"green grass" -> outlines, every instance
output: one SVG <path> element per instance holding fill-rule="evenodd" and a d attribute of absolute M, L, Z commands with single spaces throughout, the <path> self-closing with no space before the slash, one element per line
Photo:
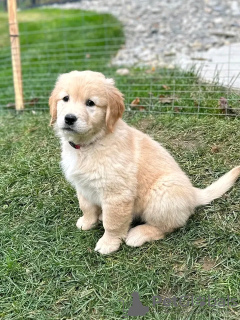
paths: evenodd
<path fill-rule="evenodd" d="M 140 104 L 145 112 L 158 113 L 182 113 L 219 114 L 218 104 L 220 97 L 225 97 L 232 108 L 239 109 L 240 93 L 222 87 L 216 82 L 212 84 L 207 84 L 200 81 L 195 71 L 184 72 L 177 69 L 151 69 L 145 67 L 131 68 L 129 76 L 120 76 L 116 74 L 116 67 L 112 66 L 110 62 L 124 43 L 124 35 L 122 27 L 119 21 L 109 14 L 97 14 L 92 11 L 48 9 L 36 9 L 32 10 L 25 10 L 18 12 L 18 16 L 20 35 L 25 109 L 48 109 L 48 97 L 59 74 L 73 70 L 84 70 L 88 69 L 103 72 L 109 77 L 115 78 L 117 86 L 125 95 L 126 103 L 128 107 L 136 97 L 140 97 Z M 7 13 L 0 12 L 0 51 L 0 83 L 1 87 L 0 96 L 0 110 L 14 103 L 14 99 L 7 19 Z M 166 102 L 163 102 L 159 96 L 163 96 Z"/>
<path fill-rule="evenodd" d="M 65 180 L 59 166 L 60 156 L 60 149 L 58 140 L 49 126 L 49 114 L 38 112 L 34 115 L 29 113 L 16 114 L 7 112 L 3 114 L 0 124 L 0 154 L 1 158 L 0 175 L 0 239 L 1 243 L 0 264 L 0 319 L 9 320 L 20 320 L 32 319 L 36 320 L 85 319 L 120 319 L 122 315 L 122 297 L 128 307 L 132 301 L 131 294 L 134 290 L 139 292 L 142 303 L 150 308 L 144 319 L 198 320 L 213 319 L 240 319 L 240 307 L 164 307 L 152 305 L 152 295 L 159 295 L 165 298 L 184 295 L 239 298 L 240 280 L 239 265 L 240 251 L 239 232 L 239 198 L 240 194 L 239 181 L 228 194 L 207 206 L 197 209 L 195 215 L 190 219 L 185 227 L 169 235 L 165 239 L 134 249 L 123 244 L 118 252 L 109 256 L 101 256 L 93 250 L 96 243 L 103 233 L 102 225 L 91 231 L 81 232 L 74 226 L 81 213 L 75 192 Z M 231 168 L 239 163 L 240 133 L 239 128 L 240 120 L 227 118 L 222 119 L 189 117 L 179 117 L 166 115 L 148 116 L 141 114 L 126 114 L 125 118 L 128 123 L 149 134 L 169 150 L 197 187 L 205 187 Z M 206 258 L 214 266 L 208 270 L 206 266 Z M 212 146 L 218 146 L 218 154 L 211 151 Z"/>

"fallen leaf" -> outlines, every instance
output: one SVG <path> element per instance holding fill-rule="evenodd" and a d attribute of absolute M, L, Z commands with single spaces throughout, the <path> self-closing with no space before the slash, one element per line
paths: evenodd
<path fill-rule="evenodd" d="M 178 113 L 182 111 L 181 110 L 179 107 L 174 107 L 174 112 Z"/>
<path fill-rule="evenodd" d="M 88 55 L 87 53 L 85 57 L 88 59 L 92 56 L 88 53 Z"/>
<path fill-rule="evenodd" d="M 173 96 L 169 96 L 161 95 L 159 97 L 159 101 L 164 104 L 171 104 L 173 102 L 178 100 L 178 98 Z"/>
<path fill-rule="evenodd" d="M 166 90 L 170 90 L 170 87 L 166 85 L 161 86 Z"/>
<path fill-rule="evenodd" d="M 140 101 L 140 100 L 138 97 L 136 98 L 132 101 L 130 105 L 132 107 L 136 107 L 134 106 L 139 105 Z"/>
<path fill-rule="evenodd" d="M 140 100 L 138 97 L 132 101 L 130 105 L 131 108 L 134 108 L 140 111 L 145 111 L 146 108 L 144 106 L 138 105 L 140 104 Z"/>
<path fill-rule="evenodd" d="M 215 145 L 211 147 L 211 152 L 214 153 L 218 153 L 220 150 L 219 146 Z"/>

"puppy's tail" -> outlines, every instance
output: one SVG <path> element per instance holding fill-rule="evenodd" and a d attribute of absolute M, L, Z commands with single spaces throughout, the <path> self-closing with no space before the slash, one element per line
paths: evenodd
<path fill-rule="evenodd" d="M 237 166 L 227 173 L 221 177 L 216 181 L 206 188 L 205 189 L 201 189 L 195 188 L 197 197 L 197 206 L 204 205 L 205 205 L 216 199 L 220 197 L 231 188 L 240 175 L 240 166 Z"/>

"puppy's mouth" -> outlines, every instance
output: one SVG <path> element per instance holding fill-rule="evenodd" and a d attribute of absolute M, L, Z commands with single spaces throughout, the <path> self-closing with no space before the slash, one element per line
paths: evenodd
<path fill-rule="evenodd" d="M 72 128 L 72 126 L 65 126 L 60 129 L 65 132 L 72 133 L 80 135 L 84 135 L 88 133 L 90 130 L 91 129 Z"/>
<path fill-rule="evenodd" d="M 76 132 L 73 128 L 69 127 L 63 127 L 62 130 L 70 132 Z"/>

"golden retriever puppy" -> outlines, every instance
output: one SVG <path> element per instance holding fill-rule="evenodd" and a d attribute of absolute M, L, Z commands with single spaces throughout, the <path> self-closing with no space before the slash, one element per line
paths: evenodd
<path fill-rule="evenodd" d="M 87 71 L 72 71 L 72 72 L 60 75 L 49 100 L 51 120 L 61 141 L 62 155 L 61 165 L 66 178 L 75 187 L 83 216 L 77 220 L 77 228 L 84 230 L 88 230 L 94 227 L 100 218 L 102 219 L 105 232 L 96 245 L 95 250 L 103 254 L 108 254 L 117 250 L 124 239 L 128 246 L 137 247 L 148 241 L 161 239 L 166 234 L 184 225 L 197 206 L 204 205 L 221 196 L 234 184 L 240 173 L 240 166 L 236 167 L 205 189 L 200 189 L 193 187 L 189 179 L 172 157 L 162 146 L 143 133 L 127 125 L 121 118 L 124 111 L 123 95 L 114 85 L 114 81 L 97 72 Z M 132 228 L 129 227 L 134 217 L 140 217 L 145 223 Z"/>

